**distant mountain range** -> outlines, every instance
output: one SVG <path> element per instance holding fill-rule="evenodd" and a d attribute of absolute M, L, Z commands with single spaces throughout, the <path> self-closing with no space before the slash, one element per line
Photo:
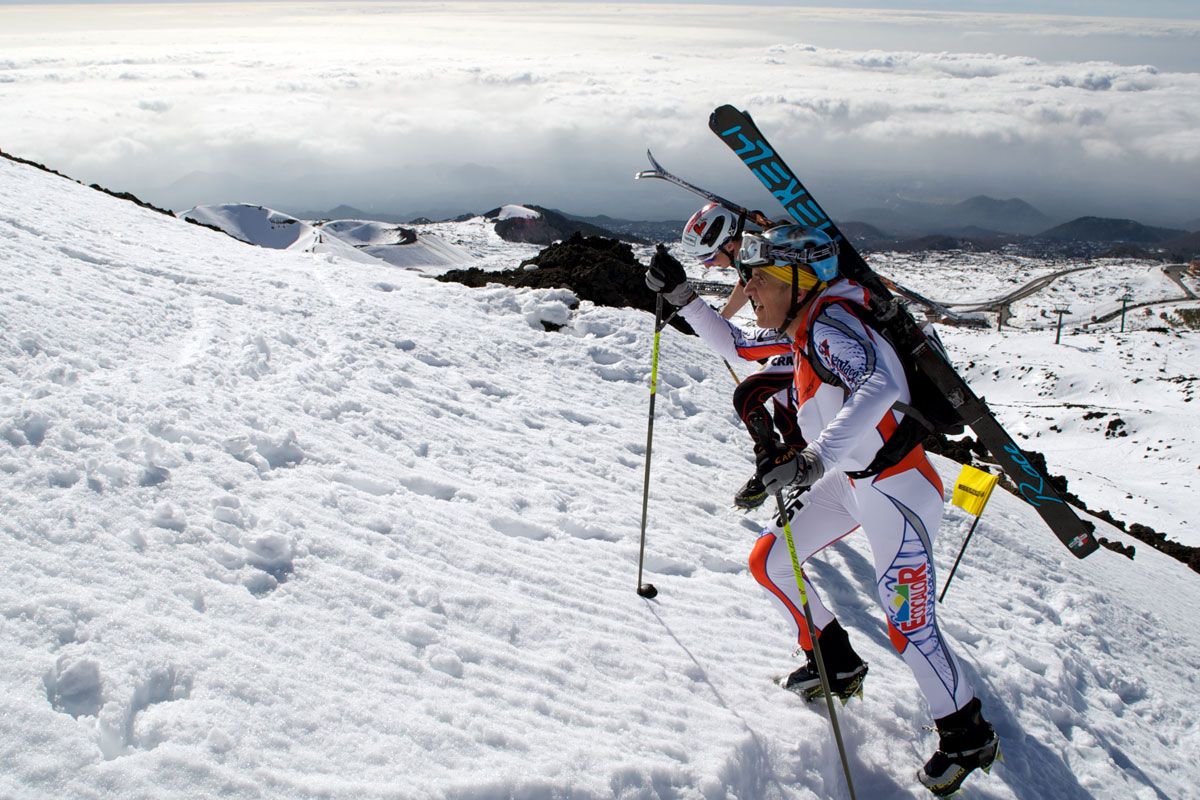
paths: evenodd
<path fill-rule="evenodd" d="M 1186 230 L 1148 226 L 1133 220 L 1095 217 L 1083 217 L 1058 225 L 1039 227 L 1028 233 L 1013 232 L 1017 219 L 1030 223 L 1045 216 L 1023 201 L 991 201 L 987 198 L 975 198 L 957 206 L 961 212 L 955 221 L 963 224 L 922 228 L 911 220 L 898 222 L 898 229 L 857 219 L 838 220 L 839 229 L 861 250 L 913 252 L 940 250 L 994 251 L 1004 249 L 1036 255 L 1092 257 L 1105 255 L 1156 258 L 1184 261 L 1200 257 L 1200 231 L 1190 233 Z M 677 241 L 685 221 L 632 221 L 601 216 L 582 218 L 613 232 L 634 235 L 644 240 L 670 242 Z M 993 226 L 969 224 L 971 215 L 987 209 L 997 212 L 991 215 Z"/>
<path fill-rule="evenodd" d="M 991 251 L 1003 248 L 1038 254 L 1077 256 L 1126 255 L 1186 260 L 1200 256 L 1200 217 L 1177 229 L 1151 226 L 1127 219 L 1083 217 L 1061 223 L 1020 198 L 998 199 L 979 194 L 957 203 L 940 204 L 894 197 L 882 206 L 858 208 L 840 216 L 838 226 L 860 249 L 914 252 L 926 250 L 953 250 Z M 502 237 L 542 244 L 565 239 L 577 231 L 587 236 L 605 236 L 635 243 L 677 241 L 685 220 L 628 220 L 605 215 L 581 215 L 530 204 L 523 205 L 544 215 L 540 221 L 504 220 Z M 415 218 L 365 211 L 346 204 L 326 211 L 295 213 L 301 219 L 364 219 L 412 224 L 480 216 L 476 213 Z M 498 208 L 482 216 L 495 216 Z"/>
<path fill-rule="evenodd" d="M 1004 249 L 1036 255 L 1053 255 L 1087 257 L 1112 256 L 1163 258 L 1175 261 L 1184 261 L 1200 257 L 1200 232 L 1190 233 L 1185 230 L 1147 226 L 1133 220 L 1095 217 L 1083 217 L 1027 235 L 969 227 L 938 233 L 898 235 L 867 223 L 850 221 L 838 223 L 844 234 L 861 249 L 912 252 L 934 250 L 990 251 Z"/>
<path fill-rule="evenodd" d="M 1096 241 L 1125 242 L 1137 244 L 1161 244 L 1187 235 L 1188 231 L 1184 230 L 1152 227 L 1144 225 L 1133 220 L 1104 218 L 1087 216 L 1082 217 L 1038 233 L 1037 238 L 1059 241 Z"/>
<path fill-rule="evenodd" d="M 289 208 L 286 212 L 299 219 L 315 221 L 332 220 L 366 220 L 391 223 L 403 223 L 411 221 L 399 215 L 363 210 L 350 205 L 342 204 L 328 210 L 320 211 L 308 210 L 297 211 Z"/>
<path fill-rule="evenodd" d="M 1082 217 L 1055 226 L 1051 218 L 1020 199 L 998 200 L 979 195 L 957 204 L 944 206 L 907 202 L 888 208 L 875 209 L 870 220 L 850 216 L 837 222 L 842 231 L 859 249 L 912 252 L 942 250 L 992 251 L 1011 248 L 1034 255 L 1097 256 L 1112 255 L 1189 260 L 1200 256 L 1200 231 L 1155 227 L 1126 219 Z M 630 221 L 605 216 L 575 217 L 564 212 L 565 216 L 649 241 L 677 241 L 685 221 Z"/>
<path fill-rule="evenodd" d="M 1200 258 L 1200 217 L 1178 229 L 1148 226 L 1134 220 L 1086 216 L 1055 225 L 1050 217 L 1028 203 L 1016 198 L 1001 200 L 981 195 L 953 204 L 936 204 L 896 198 L 884 206 L 854 210 L 837 221 L 843 232 L 859 249 L 904 251 L 953 250 L 987 251 L 1002 249 L 1036 255 L 1087 257 L 1113 255 L 1186 261 Z M 575 233 L 613 238 L 633 243 L 676 242 L 685 220 L 626 220 L 605 215 L 583 216 L 526 203 L 524 207 L 538 212 L 537 218 L 500 219 L 500 207 L 481 216 L 496 219 L 497 231 L 510 240 L 544 244 L 566 239 Z M 344 204 L 328 210 L 291 212 L 299 220 L 360 220 L 417 225 L 435 221 L 431 218 L 367 211 Z M 101 190 L 168 214 L 168 210 L 156 208 L 127 193 L 119 193 L 97 186 Z M 0 151 L 0 156 L 53 173 L 48 167 Z M 196 183 L 211 182 L 215 177 L 196 173 L 188 178 Z M 468 212 L 453 218 L 460 220 L 482 215 Z M 447 220 L 452 214 L 437 214 L 438 219 Z"/>
<path fill-rule="evenodd" d="M 934 234 L 956 235 L 967 229 L 1005 234 L 1034 234 L 1053 225 L 1054 220 L 1027 202 L 1015 198 L 1002 200 L 980 195 L 955 204 L 936 204 L 897 198 L 884 206 L 852 210 L 846 214 L 846 218 L 867 223 L 896 235 L 911 236 Z"/>

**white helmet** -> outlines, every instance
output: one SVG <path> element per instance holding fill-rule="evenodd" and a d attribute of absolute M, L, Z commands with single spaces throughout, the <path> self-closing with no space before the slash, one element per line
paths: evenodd
<path fill-rule="evenodd" d="M 702 260 L 711 259 L 732 239 L 740 234 L 738 215 L 716 203 L 710 203 L 699 210 L 689 219 L 684 228 L 681 238 L 681 249 L 687 254 Z"/>

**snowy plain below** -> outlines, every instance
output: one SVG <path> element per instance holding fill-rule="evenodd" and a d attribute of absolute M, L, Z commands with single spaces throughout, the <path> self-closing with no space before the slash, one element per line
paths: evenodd
<path fill-rule="evenodd" d="M 438 284 L 423 271 L 308 252 L 256 248 L 18 164 L 0 159 L 0 761 L 0 798 L 700 798 L 847 798 L 825 711 L 777 689 L 769 678 L 790 668 L 794 643 L 745 566 L 763 517 L 735 512 L 727 500 L 752 469 L 745 435 L 731 412 L 729 373 L 695 338 L 663 334 L 646 574 L 660 595 L 644 601 L 635 590 L 653 320 L 643 312 L 574 304 L 570 292 Z M 1183 565 L 1142 545 L 1133 562 L 1106 550 L 1076 562 L 1021 501 L 995 493 L 940 615 L 1002 738 L 1006 761 L 965 785 L 968 798 L 1191 798 L 1200 784 L 1199 579 Z M 1183 396 L 1197 359 L 1197 334 L 1094 331 L 1058 347 L 1030 311 L 1005 333 L 952 328 L 944 335 L 956 359 L 1017 435 L 1029 438 L 1085 499 L 1178 536 L 1196 483 L 1195 409 Z M 811 564 L 810 574 L 872 666 L 864 697 L 839 710 L 859 798 L 928 797 L 912 776 L 936 745 L 918 688 L 891 648 L 872 594 L 872 568 L 863 536 L 849 536 Z M 949 506 L 936 547 L 937 567 L 947 571 L 971 519 Z M 455 246 L 499 264 L 503 247 L 466 222 Z M 1072 402 L 1119 411 L 1130 436 L 1111 439 Z M 906 283 L 937 296 L 936 264 L 905 270 Z M 981 264 L 972 285 L 995 279 L 997 296 L 1009 288 Z M 958 465 L 935 458 L 948 487 Z M 1177 483 L 1174 492 L 1150 493 L 1157 478 Z M 1155 280 L 1152 266 L 1132 264 L 1126 271 Z"/>

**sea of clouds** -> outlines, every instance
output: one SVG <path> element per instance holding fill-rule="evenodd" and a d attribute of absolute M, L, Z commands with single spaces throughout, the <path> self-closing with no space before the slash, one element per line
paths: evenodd
<path fill-rule="evenodd" d="M 758 188 L 706 129 L 708 111 L 726 101 L 747 109 L 836 214 L 898 195 L 952 201 L 980 193 L 1031 200 L 1053 215 L 1104 214 L 1177 225 L 1200 216 L 1194 191 L 1200 172 L 1200 21 L 709 5 L 328 2 L 89 6 L 0 6 L 0 147 L 78 177 L 133 192 L 170 207 L 249 200 L 295 211 L 328 209 L 340 203 L 395 213 L 479 210 L 507 202 L 535 202 L 579 212 L 642 217 L 680 217 L 693 205 L 687 195 L 642 190 L 629 182 L 649 146 L 671 168 L 700 182 L 748 194 Z"/>

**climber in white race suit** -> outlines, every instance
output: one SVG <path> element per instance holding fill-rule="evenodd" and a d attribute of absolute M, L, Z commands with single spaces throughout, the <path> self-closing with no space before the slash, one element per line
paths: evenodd
<path fill-rule="evenodd" d="M 940 732 L 940 747 L 917 776 L 936 795 L 951 795 L 975 768 L 989 768 L 998 750 L 998 738 L 981 714 L 981 703 L 937 626 L 932 547 L 943 513 L 943 485 L 920 445 L 882 469 L 872 462 L 903 416 L 894 406 L 911 401 L 903 365 L 890 343 L 867 323 L 868 290 L 837 273 L 837 246 L 822 230 L 789 224 L 744 236 L 736 265 L 760 326 L 787 334 L 794 357 L 794 386 L 798 425 L 807 445 L 800 453 L 778 442 L 756 450 L 759 477 L 769 494 L 785 492 L 796 551 L 800 562 L 861 527 L 873 556 L 876 595 L 886 617 L 889 640 L 916 677 Z M 751 572 L 791 623 L 808 662 L 789 676 L 784 685 L 810 699 L 824 695 L 781 520 L 764 529 L 750 555 Z M 729 360 L 749 346 L 760 346 L 771 337 L 746 334 L 694 295 L 679 264 L 660 248 L 647 272 L 647 284 L 673 304 L 709 346 Z M 807 594 L 832 693 L 845 699 L 859 692 L 868 667 L 851 647 L 846 633 L 809 581 Z"/>

